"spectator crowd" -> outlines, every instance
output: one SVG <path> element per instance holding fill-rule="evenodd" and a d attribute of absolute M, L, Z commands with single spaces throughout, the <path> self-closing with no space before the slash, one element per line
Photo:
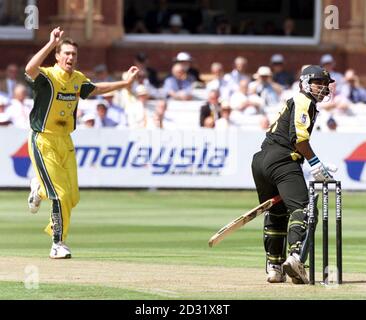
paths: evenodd
<path fill-rule="evenodd" d="M 148 56 L 141 52 L 136 54 L 133 63 L 139 67 L 140 71 L 137 78 L 128 88 L 89 99 L 78 108 L 77 121 L 80 128 L 115 128 L 180 129 L 179 125 L 172 115 L 174 115 L 175 105 L 186 106 L 192 103 L 196 106 L 196 115 L 190 124 L 191 129 L 198 127 L 222 129 L 238 127 L 245 129 L 248 118 L 253 120 L 258 130 L 267 130 L 272 119 L 270 115 L 282 108 L 281 104 L 299 90 L 298 77 L 286 68 L 286 61 L 282 54 L 274 54 L 269 60 L 267 65 L 260 65 L 254 74 L 248 73 L 248 60 L 242 56 L 234 58 L 231 70 L 225 70 L 222 63 L 215 61 L 211 64 L 210 73 L 203 76 L 197 68 L 191 55 L 187 52 L 180 52 L 173 58 L 170 73 L 163 79 L 159 79 L 159 73 L 149 65 Z M 318 63 L 330 72 L 332 78 L 336 80 L 330 98 L 318 104 L 323 121 L 318 125 L 321 131 L 337 130 L 337 122 L 335 118 L 339 115 L 350 117 L 354 116 L 353 104 L 366 104 L 366 93 L 355 70 L 349 69 L 343 74 L 337 71 L 334 58 L 329 54 L 324 54 Z M 29 116 L 32 106 L 32 93 L 23 80 L 24 76 L 16 64 L 9 64 L 4 71 L 4 77 L 0 81 L 0 125 L 22 128 L 29 128 Z M 106 65 L 97 65 L 94 69 L 91 78 L 93 82 L 110 81 L 115 79 L 109 72 Z M 179 113 L 179 117 L 186 117 L 184 113 Z"/>

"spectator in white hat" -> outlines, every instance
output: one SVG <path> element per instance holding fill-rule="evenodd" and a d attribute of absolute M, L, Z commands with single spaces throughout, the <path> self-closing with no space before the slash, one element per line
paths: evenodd
<path fill-rule="evenodd" d="M 193 80 L 193 81 L 202 82 L 200 78 L 200 74 L 198 69 L 193 67 L 193 59 L 191 55 L 189 53 L 185 52 L 179 52 L 176 57 L 175 57 L 173 62 L 176 63 L 180 63 L 186 71 L 189 77 L 190 76 Z"/>
<path fill-rule="evenodd" d="M 271 67 L 273 74 L 273 81 L 274 81 L 279 84 L 285 89 L 287 89 L 291 87 L 294 81 L 294 75 L 288 71 L 285 70 L 285 60 L 282 54 L 273 54 L 270 60 Z"/>
<path fill-rule="evenodd" d="M 253 76 L 255 81 L 250 82 L 248 92 L 250 94 L 256 94 L 261 97 L 264 101 L 265 106 L 274 106 L 279 103 L 281 94 L 283 90 L 281 86 L 272 80 L 272 74 L 271 69 L 267 66 L 261 66 Z"/>
<path fill-rule="evenodd" d="M 77 127 L 80 128 L 86 129 L 89 128 L 94 128 L 96 116 L 94 113 L 90 112 L 88 113 L 87 113 L 81 117 L 81 124 Z"/>
<path fill-rule="evenodd" d="M 173 14 L 170 16 L 169 23 L 169 29 L 164 30 L 163 33 L 178 34 L 188 34 L 189 32 L 184 27 L 183 20 L 180 14 Z"/>

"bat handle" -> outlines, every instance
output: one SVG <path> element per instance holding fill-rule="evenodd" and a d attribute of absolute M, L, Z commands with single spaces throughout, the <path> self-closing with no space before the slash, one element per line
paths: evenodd
<path fill-rule="evenodd" d="M 280 195 L 278 195 L 276 196 L 271 199 L 272 205 L 279 203 L 281 200 L 282 202 L 282 199 Z"/>

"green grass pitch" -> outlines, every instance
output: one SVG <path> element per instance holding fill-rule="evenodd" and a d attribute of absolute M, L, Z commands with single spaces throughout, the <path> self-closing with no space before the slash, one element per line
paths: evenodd
<path fill-rule="evenodd" d="M 51 241 L 43 231 L 49 217 L 50 202 L 44 201 L 39 212 L 35 215 L 28 213 L 26 200 L 28 195 L 26 191 L 0 191 L 0 299 L 246 299 L 366 299 L 366 214 L 366 193 L 343 192 L 343 267 L 345 284 L 341 286 L 295 286 L 289 280 L 284 284 L 267 284 L 264 267 L 265 257 L 262 242 L 262 232 L 263 217 L 257 218 L 213 248 L 208 248 L 208 240 L 214 232 L 230 221 L 258 204 L 255 192 L 242 191 L 81 191 L 81 201 L 73 212 L 68 242 L 74 257 L 66 261 L 54 261 L 48 258 Z M 335 265 L 335 228 L 334 197 L 330 196 L 331 208 L 329 221 L 330 237 L 330 263 Z M 28 264 L 37 268 L 38 284 L 37 288 L 27 288 L 28 274 L 26 270 Z M 316 240 L 317 280 L 320 280 L 321 260 L 321 233 L 318 227 Z"/>

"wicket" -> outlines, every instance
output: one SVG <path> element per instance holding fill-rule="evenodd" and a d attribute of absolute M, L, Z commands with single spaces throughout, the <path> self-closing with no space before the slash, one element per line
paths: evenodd
<path fill-rule="evenodd" d="M 311 285 L 315 285 L 315 230 L 316 220 L 314 208 L 315 194 L 315 184 L 322 184 L 322 226 L 323 233 L 322 237 L 323 243 L 323 283 L 328 284 L 329 271 L 328 267 L 329 257 L 328 246 L 329 248 L 328 237 L 329 198 L 328 185 L 331 184 L 335 184 L 335 200 L 336 222 L 336 253 L 337 275 L 337 284 L 342 284 L 342 206 L 341 183 L 340 181 L 310 181 L 309 186 L 309 261 L 309 280 Z"/>

